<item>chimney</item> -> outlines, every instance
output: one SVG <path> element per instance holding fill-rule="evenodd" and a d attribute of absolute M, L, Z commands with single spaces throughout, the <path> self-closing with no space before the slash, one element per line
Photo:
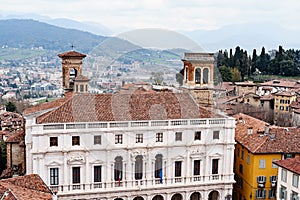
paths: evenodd
<path fill-rule="evenodd" d="M 252 134 L 253 132 L 253 127 L 248 127 L 248 134 Z"/>
<path fill-rule="evenodd" d="M 264 134 L 266 135 L 270 134 L 269 133 L 270 128 L 268 123 L 266 123 L 265 126 L 265 130 Z"/>

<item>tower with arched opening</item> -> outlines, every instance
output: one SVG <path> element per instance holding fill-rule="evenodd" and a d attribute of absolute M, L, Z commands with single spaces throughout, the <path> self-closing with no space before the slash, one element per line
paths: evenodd
<path fill-rule="evenodd" d="M 182 88 L 189 90 L 198 103 L 202 105 L 209 106 L 213 104 L 212 97 L 213 94 L 214 68 L 215 61 L 213 53 L 185 53 L 182 60 L 184 64 L 183 77 L 183 83 Z"/>

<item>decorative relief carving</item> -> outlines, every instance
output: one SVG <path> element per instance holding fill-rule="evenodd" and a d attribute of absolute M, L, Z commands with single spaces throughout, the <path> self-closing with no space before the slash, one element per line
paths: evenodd
<path fill-rule="evenodd" d="M 67 163 L 69 164 L 73 162 L 77 162 L 76 161 L 81 163 L 85 163 L 85 158 L 84 154 L 75 154 L 71 155 L 68 155 L 67 159 Z"/>

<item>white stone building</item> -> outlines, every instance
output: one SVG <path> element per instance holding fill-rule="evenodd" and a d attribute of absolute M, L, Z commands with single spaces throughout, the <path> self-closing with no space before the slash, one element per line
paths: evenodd
<path fill-rule="evenodd" d="M 231 199 L 232 187 L 234 182 L 233 173 L 235 119 L 219 114 L 215 114 L 204 108 L 198 106 L 194 99 L 187 93 L 157 92 L 152 91 L 144 92 L 137 90 L 129 94 L 93 94 L 68 92 L 63 98 L 27 109 L 24 113 L 26 120 L 26 166 L 27 174 L 37 173 L 51 189 L 58 191 L 58 199 L 70 199 L 153 200 L 207 199 L 211 200 L 224 199 Z M 70 55 L 77 56 L 73 51 Z"/>
<path fill-rule="evenodd" d="M 300 192 L 299 175 L 300 177 L 300 157 L 295 157 L 297 158 L 292 158 L 273 162 L 280 167 L 278 167 L 278 175 L 277 194 L 277 199 L 284 200 L 299 200 Z"/>

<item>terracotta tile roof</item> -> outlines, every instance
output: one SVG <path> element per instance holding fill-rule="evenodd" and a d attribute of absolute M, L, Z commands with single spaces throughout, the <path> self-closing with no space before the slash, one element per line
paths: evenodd
<path fill-rule="evenodd" d="M 86 55 L 75 51 L 68 51 L 70 52 L 65 52 L 57 55 L 61 58 L 66 57 L 82 57 L 82 58 L 86 57 Z"/>
<path fill-rule="evenodd" d="M 300 174 L 300 157 L 295 157 L 297 158 L 291 158 L 283 160 L 275 161 L 273 163 L 277 164 L 277 165 L 290 171 L 298 174 L 299 176 Z"/>
<path fill-rule="evenodd" d="M 5 142 L 10 143 L 18 143 L 25 139 L 24 136 L 25 138 L 25 130 L 16 130 L 18 131 L 14 131 L 8 134 L 5 134 L 8 136 L 6 140 L 5 141 Z"/>
<path fill-rule="evenodd" d="M 37 174 L 29 174 L 31 175 L 20 176 L 18 177 L 1 180 L 0 181 L 0 198 L 6 192 L 8 192 L 8 195 L 3 199 L 6 200 L 30 200 L 28 199 L 37 200 L 52 200 L 52 193 L 45 183 L 42 180 Z"/>
<path fill-rule="evenodd" d="M 295 127 L 285 127 L 269 126 L 269 133 L 264 135 L 264 131 L 267 123 L 263 121 L 257 119 L 241 113 L 240 113 L 233 116 L 237 121 L 235 135 L 235 140 L 246 148 L 253 153 L 300 153 L 300 147 L 299 143 L 300 139 L 300 130 Z M 252 134 L 248 134 L 248 128 L 252 128 Z"/>
<path fill-rule="evenodd" d="M 24 110 L 23 114 L 26 115 L 46 110 L 51 109 L 58 107 L 64 103 L 69 99 L 72 98 L 72 97 L 74 93 L 73 92 L 69 92 L 67 93 L 66 93 L 65 97 L 61 98 L 58 99 L 53 101 L 40 104 L 39 105 L 30 107 Z"/>
<path fill-rule="evenodd" d="M 274 96 L 287 96 L 292 97 L 290 96 L 295 96 L 297 95 L 293 92 L 279 92 L 274 94 L 276 95 Z"/>
<path fill-rule="evenodd" d="M 42 115 L 37 118 L 37 123 L 57 123 L 80 122 L 110 121 L 147 120 L 183 119 L 196 118 L 207 118 L 216 117 L 217 115 L 206 109 L 199 107 L 190 95 L 186 93 L 158 92 L 140 92 L 142 93 L 124 94 L 98 94 L 76 93 L 57 108 Z"/>
<path fill-rule="evenodd" d="M 295 81 L 278 80 L 277 80 L 273 80 L 259 84 L 261 86 L 265 86 L 278 87 L 293 88 L 299 88 L 300 86 L 300 84 Z"/>

